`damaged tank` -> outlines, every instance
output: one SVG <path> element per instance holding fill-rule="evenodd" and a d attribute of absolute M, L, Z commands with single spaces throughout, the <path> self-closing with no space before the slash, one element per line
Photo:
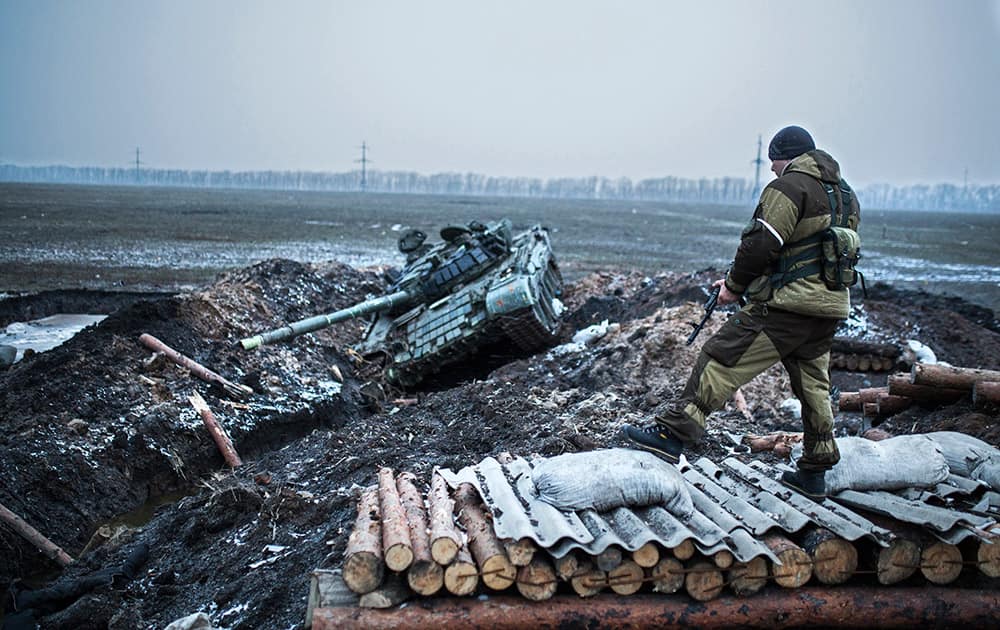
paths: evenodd
<path fill-rule="evenodd" d="M 515 235 L 508 218 L 492 222 L 448 226 L 440 230 L 441 243 L 429 244 L 421 230 L 408 230 L 398 241 L 399 250 L 407 256 L 407 262 L 384 295 L 332 313 L 312 317 L 240 341 L 246 350 L 288 339 L 349 319 L 369 315 L 373 316 L 362 341 L 353 349 L 366 358 L 384 357 L 388 381 L 407 387 L 459 360 L 467 358 L 484 345 L 508 340 L 519 350 L 529 352 L 554 344 L 559 334 L 562 310 L 562 279 L 552 251 L 547 228 L 537 225 Z"/>

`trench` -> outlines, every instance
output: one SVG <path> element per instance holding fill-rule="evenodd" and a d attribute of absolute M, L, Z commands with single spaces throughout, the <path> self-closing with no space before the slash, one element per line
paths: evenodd
<path fill-rule="evenodd" d="M 206 490 L 198 481 L 216 471 L 228 471 L 214 442 L 203 427 L 167 434 L 168 444 L 184 461 L 181 475 L 167 460 L 144 448 L 145 416 L 136 423 L 138 440 L 111 457 L 98 460 L 98 472 L 84 470 L 85 477 L 72 482 L 89 496 L 60 494 L 63 482 L 51 492 L 39 487 L 33 502 L 61 501 L 65 503 L 54 518 L 79 517 L 77 540 L 65 541 L 65 527 L 60 545 L 78 561 L 102 545 L 121 528 L 140 529 L 185 498 Z M 0 345 L 16 345 L 20 361 L 26 349 L 42 358 L 81 331 L 124 308 L 143 301 L 157 301 L 166 296 L 145 294 L 115 294 L 86 291 L 56 292 L 0 299 Z M 229 427 L 230 434 L 245 464 L 253 470 L 256 460 L 278 450 L 318 430 L 336 430 L 371 413 L 360 404 L 355 385 L 345 385 L 339 394 L 301 401 L 292 409 L 272 406 L 266 401 L 253 411 L 255 421 L 243 427 Z M 55 581 L 66 572 L 21 541 L 23 556 L 12 566 L 14 578 L 35 589 Z M 58 531 L 36 520 L 41 532 L 58 541 Z M 47 462 L 24 460 L 24 465 L 49 467 Z"/>
<path fill-rule="evenodd" d="M 140 529 L 146 525 L 161 511 L 170 508 L 185 498 L 197 495 L 206 489 L 198 482 L 213 472 L 229 471 L 211 439 L 206 439 L 205 447 L 183 453 L 184 461 L 190 462 L 183 477 L 178 477 L 175 470 L 165 465 L 147 469 L 147 474 L 132 480 L 132 490 L 147 494 L 144 501 L 99 523 L 90 524 L 91 542 L 104 529 L 113 531 L 121 527 Z M 318 400 L 307 408 L 289 412 L 272 413 L 261 418 L 254 432 L 233 435 L 233 441 L 244 463 L 243 468 L 253 468 L 257 459 L 297 441 L 318 429 L 339 429 L 346 421 L 359 419 L 349 414 L 339 414 L 336 402 L 328 399 Z"/>

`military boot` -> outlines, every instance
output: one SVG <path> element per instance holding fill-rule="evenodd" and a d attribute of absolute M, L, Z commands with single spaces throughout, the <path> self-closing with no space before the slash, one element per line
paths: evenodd
<path fill-rule="evenodd" d="M 623 424 L 622 434 L 635 445 L 642 449 L 650 451 L 674 463 L 679 462 L 679 457 L 683 451 L 683 443 L 668 430 L 662 426 L 655 423 L 649 426 L 641 428 Z"/>
<path fill-rule="evenodd" d="M 786 471 L 781 474 L 781 482 L 785 485 L 814 499 L 821 499 L 826 497 L 825 475 L 825 471 L 809 471 L 800 469 L 794 472 Z"/>

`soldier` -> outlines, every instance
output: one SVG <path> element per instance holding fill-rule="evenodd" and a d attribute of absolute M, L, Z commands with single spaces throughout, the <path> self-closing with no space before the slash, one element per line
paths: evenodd
<path fill-rule="evenodd" d="M 833 417 L 830 401 L 829 357 L 835 331 L 849 313 L 849 293 L 847 287 L 830 281 L 823 266 L 822 242 L 835 219 L 855 236 L 861 213 L 855 197 L 840 175 L 839 165 L 828 153 L 816 149 L 811 135 L 801 127 L 791 125 L 779 131 L 771 141 L 768 153 L 776 178 L 764 188 L 751 221 L 743 231 L 733 264 L 726 276 L 712 285 L 721 287 L 717 304 L 733 303 L 743 298 L 745 303 L 703 347 L 680 398 L 663 405 L 654 413 L 655 422 L 645 427 L 623 426 L 623 434 L 634 444 L 676 462 L 686 443 L 697 442 L 704 434 L 706 416 L 723 406 L 736 389 L 780 360 L 788 372 L 794 394 L 801 401 L 805 447 L 796 472 L 784 472 L 782 482 L 814 497 L 825 496 L 825 472 L 838 462 L 840 456 L 833 435 Z"/>

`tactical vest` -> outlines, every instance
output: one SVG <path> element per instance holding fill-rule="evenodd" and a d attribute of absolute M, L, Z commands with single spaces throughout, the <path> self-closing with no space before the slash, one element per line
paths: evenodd
<path fill-rule="evenodd" d="M 839 182 L 840 196 L 833 186 L 826 182 L 821 182 L 827 194 L 830 207 L 830 227 L 800 240 L 785 244 L 780 252 L 776 270 L 770 277 L 770 284 L 775 290 L 799 279 L 818 274 L 829 289 L 836 290 L 849 288 L 861 280 L 863 292 L 867 295 L 863 274 L 855 268 L 861 256 L 859 234 L 849 227 L 849 213 L 853 191 L 844 179 Z M 793 255 L 790 250 L 809 246 Z"/>

